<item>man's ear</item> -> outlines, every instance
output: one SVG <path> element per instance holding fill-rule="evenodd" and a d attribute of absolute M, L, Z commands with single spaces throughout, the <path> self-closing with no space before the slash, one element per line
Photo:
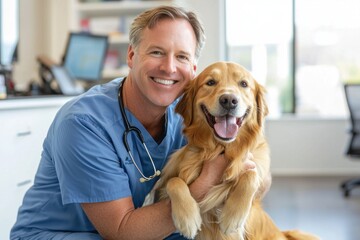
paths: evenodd
<path fill-rule="evenodd" d="M 193 79 L 196 77 L 196 72 L 197 66 L 194 62 L 194 64 L 191 64 L 190 69 L 190 78 Z"/>
<path fill-rule="evenodd" d="M 130 69 L 131 68 L 133 67 L 133 58 L 135 54 L 134 50 L 135 52 L 135 49 L 131 46 L 133 45 L 129 45 L 128 47 L 127 54 L 127 63 Z"/>
<path fill-rule="evenodd" d="M 197 66 L 195 63 L 193 66 L 193 78 L 194 78 L 196 73 L 197 67 Z"/>

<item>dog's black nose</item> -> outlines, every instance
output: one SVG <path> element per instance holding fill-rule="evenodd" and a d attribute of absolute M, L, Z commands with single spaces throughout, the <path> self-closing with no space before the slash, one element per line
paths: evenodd
<path fill-rule="evenodd" d="M 219 100 L 221 106 L 226 109 L 228 110 L 236 108 L 238 103 L 238 100 L 236 96 L 232 94 L 225 94 L 221 96 Z"/>

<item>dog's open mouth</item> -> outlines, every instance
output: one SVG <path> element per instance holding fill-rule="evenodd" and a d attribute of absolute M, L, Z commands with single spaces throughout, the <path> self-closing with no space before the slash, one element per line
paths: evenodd
<path fill-rule="evenodd" d="M 247 112 L 241 117 L 236 117 L 229 114 L 222 116 L 212 116 L 203 104 L 201 107 L 206 117 L 208 123 L 211 128 L 213 128 L 215 133 L 217 137 L 225 141 L 233 140 L 236 136 L 240 127 L 241 127 L 243 121 L 247 114 Z"/>

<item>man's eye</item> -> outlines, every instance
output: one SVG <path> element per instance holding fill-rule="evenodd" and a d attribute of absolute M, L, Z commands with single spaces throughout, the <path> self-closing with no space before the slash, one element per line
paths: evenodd
<path fill-rule="evenodd" d="M 158 56 L 162 55 L 162 52 L 158 51 L 152 51 L 151 54 L 154 55 Z"/>
<path fill-rule="evenodd" d="M 178 58 L 183 61 L 188 61 L 189 59 L 187 56 L 183 55 L 179 55 Z"/>

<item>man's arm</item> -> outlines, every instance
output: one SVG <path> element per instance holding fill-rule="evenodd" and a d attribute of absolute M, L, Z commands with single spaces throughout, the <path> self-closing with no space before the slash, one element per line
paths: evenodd
<path fill-rule="evenodd" d="M 151 205 L 135 209 L 133 202 L 131 197 L 106 202 L 80 204 L 88 217 L 100 234 L 105 239 L 162 239 L 169 235 L 176 230 L 171 217 L 171 205 L 170 200 L 164 200 Z M 213 186 L 220 182 L 223 173 L 228 163 L 222 154 L 212 161 L 205 161 L 201 174 L 190 186 L 190 191 L 196 201 L 200 201 L 210 189 Z"/>
<path fill-rule="evenodd" d="M 83 203 L 82 206 L 85 212 L 100 234 L 105 239 L 162 239 L 173 232 L 175 228 L 172 222 L 171 215 L 171 209 L 170 200 L 166 200 L 147 206 L 141 208 L 135 209 L 131 197 L 130 197 L 107 202 L 91 203 Z"/>

